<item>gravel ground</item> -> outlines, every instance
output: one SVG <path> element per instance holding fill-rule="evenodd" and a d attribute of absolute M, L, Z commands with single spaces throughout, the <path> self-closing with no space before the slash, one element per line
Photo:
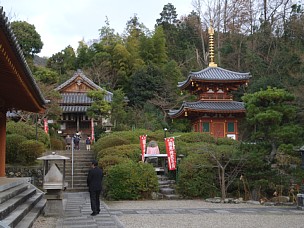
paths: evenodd
<path fill-rule="evenodd" d="M 251 207 L 254 208 L 258 207 L 262 207 L 264 206 L 243 203 L 237 204 L 226 204 L 210 203 L 203 200 L 139 200 L 137 201 L 104 201 L 109 208 L 112 209 L 118 209 L 116 210 L 123 209 L 159 209 L 182 208 L 220 208 L 218 207 L 225 208 L 247 208 Z"/>
<path fill-rule="evenodd" d="M 277 215 L 264 215 L 232 214 L 218 214 L 182 215 L 178 214 L 178 215 L 152 215 L 147 216 L 143 215 L 127 215 L 119 216 L 119 219 L 123 225 L 124 224 L 125 228 L 168 228 L 172 227 L 177 228 L 304 228 L 304 219 L 302 216 L 296 215 L 281 216 Z"/>
<path fill-rule="evenodd" d="M 124 214 L 117 217 L 126 228 L 159 228 L 157 227 L 165 228 L 169 227 L 180 228 L 258 228 L 304 228 L 304 215 L 282 215 L 268 213 L 264 215 L 250 214 L 246 213 L 242 214 L 208 213 L 203 214 L 177 214 L 159 215 L 155 214 L 144 215 Z M 110 209 L 120 210 L 121 209 L 150 209 L 191 208 L 219 208 L 223 209 L 228 208 L 254 208 L 263 207 L 265 206 L 240 203 L 242 204 L 223 204 L 209 203 L 202 200 L 169 200 L 167 201 L 107 201 L 106 203 Z"/>
<path fill-rule="evenodd" d="M 236 213 L 211 213 L 189 214 L 144 214 L 124 214 L 117 216 L 118 218 L 125 228 L 168 228 L 172 227 L 177 228 L 304 228 L 304 213 L 300 210 L 298 215 L 272 213 L 270 208 L 268 212 L 264 214 Z M 105 201 L 109 209 L 114 210 L 132 210 L 136 209 L 140 210 L 145 209 L 163 209 L 202 208 L 220 208 L 224 210 L 226 208 L 238 208 L 241 210 L 247 208 L 265 208 L 265 206 L 248 204 L 221 204 L 209 203 L 202 200 L 168 200 L 152 201 L 149 200 L 145 201 Z M 33 225 L 33 228 L 55 228 L 56 226 L 57 218 L 40 216 Z"/>
<path fill-rule="evenodd" d="M 32 228 L 56 228 L 57 219 L 59 218 L 51 217 L 47 217 L 40 215 L 42 216 L 39 216 L 33 225 Z"/>

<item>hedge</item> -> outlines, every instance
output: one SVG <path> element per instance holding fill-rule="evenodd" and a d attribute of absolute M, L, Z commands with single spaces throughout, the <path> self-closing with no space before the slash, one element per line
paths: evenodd
<path fill-rule="evenodd" d="M 155 171 L 152 165 L 145 163 L 136 163 L 131 161 L 123 163 L 110 167 L 107 174 L 105 178 L 105 187 L 104 196 L 109 200 L 130 200 L 146 198 L 150 198 L 152 192 L 158 192 L 158 179 L 155 173 Z"/>

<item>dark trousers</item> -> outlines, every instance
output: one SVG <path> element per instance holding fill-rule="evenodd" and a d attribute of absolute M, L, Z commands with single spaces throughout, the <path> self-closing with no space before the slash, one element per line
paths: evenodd
<path fill-rule="evenodd" d="M 101 190 L 97 191 L 90 191 L 90 195 L 91 209 L 93 212 L 94 213 L 99 213 L 100 211 L 100 196 Z"/>

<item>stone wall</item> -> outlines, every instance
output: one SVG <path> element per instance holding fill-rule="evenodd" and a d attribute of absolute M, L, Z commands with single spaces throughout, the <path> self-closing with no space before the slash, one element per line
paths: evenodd
<path fill-rule="evenodd" d="M 31 177 L 31 183 L 37 187 L 41 189 L 42 189 L 43 179 L 43 169 L 42 165 L 32 166 L 22 166 L 16 165 L 18 166 L 8 165 L 7 163 L 6 168 L 6 175 L 8 178 L 19 177 Z"/>

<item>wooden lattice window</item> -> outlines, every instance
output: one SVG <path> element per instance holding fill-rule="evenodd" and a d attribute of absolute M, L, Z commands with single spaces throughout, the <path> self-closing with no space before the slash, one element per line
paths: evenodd
<path fill-rule="evenodd" d="M 202 131 L 205 132 L 210 132 L 210 123 L 208 122 L 203 122 L 202 125 Z"/>
<path fill-rule="evenodd" d="M 235 132 L 234 122 L 228 122 L 227 126 L 228 124 L 228 132 Z"/>

